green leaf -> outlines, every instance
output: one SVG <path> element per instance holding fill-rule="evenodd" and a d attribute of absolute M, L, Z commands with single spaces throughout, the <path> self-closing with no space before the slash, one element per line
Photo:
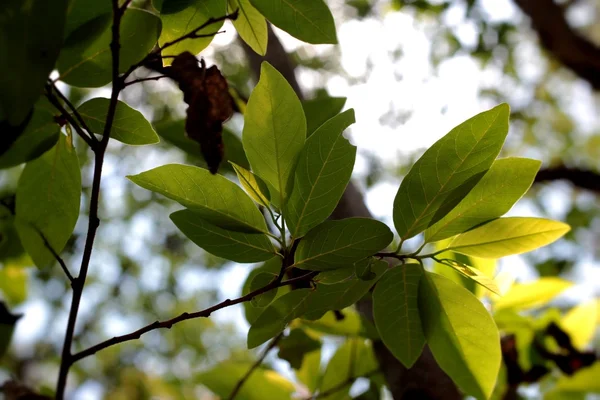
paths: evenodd
<path fill-rule="evenodd" d="M 250 271 L 250 272 L 242 288 L 242 295 L 245 295 L 251 292 L 250 286 L 254 278 L 258 275 L 264 273 L 279 274 L 282 264 L 282 260 L 280 256 L 276 256 L 266 261 L 261 265 Z M 245 316 L 249 324 L 253 324 L 258 317 L 264 310 L 265 307 L 259 307 L 251 302 L 244 302 L 243 304 Z M 276 288 L 271 291 L 275 293 L 274 299 L 276 299 L 289 291 L 289 287 L 285 286 L 284 287 Z"/>
<path fill-rule="evenodd" d="M 133 176 L 127 176 L 131 181 L 144 188 L 161 194 L 176 201 L 195 212 L 203 219 L 212 224 L 225 229 L 242 232 L 268 232 L 264 218 L 252 200 L 237 185 L 220 175 L 213 175 L 208 170 L 191 166 L 176 164 L 167 164 Z"/>
<path fill-rule="evenodd" d="M 509 107 L 504 103 L 492 109 L 479 114 L 457 126 L 427 150 L 413 166 L 402 182 L 394 201 L 393 216 L 395 226 L 402 239 L 407 239 L 416 235 L 448 214 L 470 191 L 478 182 L 492 164 L 503 144 L 508 132 Z"/>
<path fill-rule="evenodd" d="M 250 292 L 257 290 L 266 286 L 273 282 L 277 278 L 277 274 L 263 272 L 258 274 L 254 276 L 250 284 Z M 277 294 L 277 290 L 271 290 L 253 298 L 252 303 L 255 307 L 259 307 L 263 308 L 269 305 L 273 300 Z"/>
<path fill-rule="evenodd" d="M 240 37 L 258 54 L 263 56 L 266 54 L 268 41 L 268 33 L 266 20 L 252 5 L 249 0 L 228 0 L 229 8 L 230 13 L 238 9 L 238 18 L 232 22 Z"/>
<path fill-rule="evenodd" d="M 212 18 L 222 17 L 226 15 L 227 7 L 227 0 L 163 0 L 160 12 L 160 17 L 162 21 L 163 27 L 159 40 L 160 46 L 179 38 L 199 27 Z M 202 38 L 187 39 L 165 49 L 162 56 L 167 55 L 175 56 L 187 51 L 195 55 L 199 53 L 209 45 L 214 36 L 210 35 L 219 31 L 222 26 L 223 22 L 219 22 L 206 27 L 196 33 L 210 36 Z M 172 59 L 167 58 L 162 62 L 166 65 L 170 65 Z"/>
<path fill-rule="evenodd" d="M 227 230 L 214 225 L 204 219 L 195 212 L 188 210 L 181 210 L 170 215 L 171 219 L 182 233 L 203 249 L 212 254 L 226 259 L 241 263 L 247 263 L 267 260 L 275 255 L 276 251 L 272 244 L 267 236 L 261 233 L 249 233 Z"/>
<path fill-rule="evenodd" d="M 27 164 L 20 177 L 16 194 L 16 227 L 23 246 L 34 262 L 39 267 L 44 267 L 55 261 L 55 257 L 46 246 L 40 234 L 42 234 L 55 252 L 60 254 L 71 235 L 79 215 L 81 188 L 82 190 L 80 168 L 76 152 L 65 136 L 60 135 L 58 143 L 49 151 L 39 158 Z"/>
<path fill-rule="evenodd" d="M 355 274 L 355 270 L 348 268 L 341 269 L 337 269 L 325 271 L 320 272 L 315 278 L 314 280 L 319 283 L 326 284 L 334 284 L 349 280 L 356 277 Z"/>
<path fill-rule="evenodd" d="M 450 244 L 448 249 L 456 252 L 483 258 L 499 258 L 510 255 L 524 253 L 554 242 L 570 230 L 569 225 L 559 222 L 541 218 L 519 217 L 510 217 L 497 219 L 459 235 L 454 238 Z"/>
<path fill-rule="evenodd" d="M 319 399 L 328 400 L 341 400 L 346 398 L 351 385 L 344 386 L 338 392 L 332 389 L 340 387 L 343 383 L 365 375 L 374 371 L 378 368 L 378 364 L 374 356 L 371 343 L 361 338 L 348 339 L 342 346 L 340 346 L 329 362 L 324 373 L 320 388 L 320 392 L 324 392 L 332 390 L 332 394 L 325 396 L 319 396 Z"/>
<path fill-rule="evenodd" d="M 68 13 L 65 28 L 64 37 L 66 38 L 76 29 L 97 17 L 104 14 L 112 14 L 112 7 L 111 2 L 107 1 L 89 0 L 69 0 Z"/>
<path fill-rule="evenodd" d="M 329 217 L 338 203 L 350 179 L 353 170 L 356 153 L 356 147 L 351 145 L 342 135 L 343 131 L 350 125 L 355 122 L 354 111 L 351 109 L 330 119 L 318 129 L 306 142 L 299 156 L 294 176 L 294 185 L 289 199 L 286 205 L 285 219 L 292 237 L 297 238 L 304 236 L 308 231 Z"/>
<path fill-rule="evenodd" d="M 393 239 L 393 234 L 386 225 L 376 220 L 365 218 L 350 218 L 336 221 L 325 221 L 309 232 L 300 242 L 295 254 L 295 265 L 304 269 L 320 271 L 341 268 L 353 268 L 355 262 L 373 255 L 390 244 Z"/>
<path fill-rule="evenodd" d="M 292 383 L 274 371 L 265 369 L 260 367 L 255 369 L 247 379 L 234 399 L 239 400 L 275 400 L 290 399 L 292 394 L 296 390 Z M 221 363 L 209 370 L 201 373 L 196 376 L 196 381 L 205 386 L 222 399 L 227 399 L 238 383 L 252 367 L 252 363 L 246 362 L 239 362 L 227 361 Z"/>
<path fill-rule="evenodd" d="M 281 359 L 288 361 L 291 367 L 295 369 L 301 369 L 305 355 L 321 348 L 321 343 L 308 335 L 307 335 L 303 329 L 297 328 L 290 331 L 289 335 L 283 338 L 278 344 L 279 349 L 278 356 Z"/>
<path fill-rule="evenodd" d="M 425 242 L 432 242 L 444 239 L 461 233 L 473 227 L 501 216 L 507 212 L 522 196 L 530 187 L 541 165 L 540 161 L 524 158 L 504 158 L 494 162 L 489 170 L 477 184 L 452 211 L 425 231 Z"/>
<path fill-rule="evenodd" d="M 154 127 L 159 136 L 166 140 L 166 141 L 182 150 L 189 155 L 197 158 L 198 162 L 202 167 L 207 167 L 200 149 L 199 143 L 188 138 L 185 132 L 185 120 L 179 120 L 175 121 L 169 120 L 165 120 L 154 124 Z M 250 168 L 249 163 L 247 159 L 240 139 L 237 135 L 227 128 L 223 128 L 222 136 L 223 140 L 224 160 L 233 162 L 247 169 Z M 227 163 L 222 163 L 222 169 L 233 172 L 233 168 Z"/>
<path fill-rule="evenodd" d="M 387 263 L 383 261 L 378 261 L 373 267 L 374 276 L 370 281 L 355 279 L 345 282 L 330 285 L 318 284 L 307 299 L 308 304 L 308 311 L 301 317 L 310 320 L 315 320 L 320 318 L 328 311 L 341 310 L 354 304 L 360 300 L 371 288 L 383 274 L 387 268 Z"/>
<path fill-rule="evenodd" d="M 341 112 L 346 102 L 346 97 L 335 97 L 323 96 L 325 97 L 320 97 L 310 100 L 306 100 L 301 103 L 303 107 L 307 123 L 307 136 L 310 136 L 319 127 L 328 120 Z"/>
<path fill-rule="evenodd" d="M 289 84 L 281 74 L 267 62 L 263 62 L 261 68 L 261 76 L 247 103 L 242 141 L 249 161 L 255 174 L 261 177 L 269 187 L 271 199 L 275 206 L 281 209 L 289 195 L 293 181 L 293 174 L 298 156 L 304 144 L 306 135 L 306 122 L 300 101 Z"/>
<path fill-rule="evenodd" d="M 0 360 L 4 356 L 9 346 L 14 329 L 15 324 L 21 316 L 13 314 L 7 309 L 5 304 L 0 301 Z"/>
<path fill-rule="evenodd" d="M 417 264 L 408 264 L 396 267 L 386 272 L 377 284 L 373 293 L 373 311 L 374 321 L 382 341 L 394 356 L 407 368 L 412 367 L 419 357 L 425 344 L 425 339 L 418 306 L 418 295 L 419 283 L 423 274 L 423 268 Z"/>
<path fill-rule="evenodd" d="M 329 9 L 323 0 L 306 0 L 300 1 L 272 0 L 250 0 L 253 6 L 273 24 L 298 39 L 308 43 L 317 44 L 325 43 L 332 44 L 337 43 L 336 31 L 333 17 Z"/>
<path fill-rule="evenodd" d="M 81 87 L 100 87 L 112 81 L 112 58 L 110 50 L 112 18 L 112 12 L 92 19 L 73 31 L 66 39 L 56 66 L 60 74 L 59 79 L 70 85 Z M 121 42 L 119 71 L 124 72 L 131 66 L 142 60 L 152 49 L 157 42 L 161 27 L 161 20 L 156 16 L 143 10 L 132 8 L 128 8 L 121 21 L 120 32 Z"/>
<path fill-rule="evenodd" d="M 600 381 L 597 376 L 600 376 L 600 362 L 596 361 L 591 367 L 581 369 L 572 376 L 568 376 L 564 375 L 559 378 L 556 383 L 556 390 L 573 393 L 574 392 L 600 393 Z M 570 398 L 569 396 L 564 398 Z"/>
<path fill-rule="evenodd" d="M 158 143 L 159 138 L 152 126 L 139 111 L 132 108 L 124 102 L 118 101 L 111 131 L 111 138 L 130 145 L 142 145 Z M 106 98 L 97 97 L 90 100 L 78 107 L 78 111 L 92 132 L 98 134 L 103 134 L 105 127 L 110 100 Z"/>
<path fill-rule="evenodd" d="M 247 344 L 249 349 L 259 346 L 283 331 L 288 323 L 294 319 L 304 314 L 308 311 L 308 304 L 307 300 L 313 290 L 310 289 L 296 289 L 280 297 L 271 303 L 262 313 L 251 326 L 248 333 Z"/>
<path fill-rule="evenodd" d="M 7 264 L 6 261 L 0 271 L 0 291 L 3 295 L 3 297 L 10 305 L 16 305 L 24 302 L 27 298 L 27 292 L 28 274 L 26 269 L 19 265 L 14 265 L 9 261 Z"/>
<path fill-rule="evenodd" d="M 269 207 L 270 202 L 269 199 L 269 192 L 265 183 L 258 177 L 246 169 L 232 162 L 230 162 L 242 186 L 253 200 L 264 207 Z"/>
<path fill-rule="evenodd" d="M 418 299 L 420 314 L 427 342 L 438 364 L 464 392 L 477 398 L 489 398 L 493 390 L 499 371 L 502 357 L 498 330 L 492 318 L 481 302 L 468 291 L 448 279 L 436 274 L 426 272 L 420 282 Z"/>
<path fill-rule="evenodd" d="M 295 372 L 296 377 L 298 381 L 305 385 L 309 391 L 313 392 L 317 389 L 321 375 L 320 373 L 321 357 L 321 353 L 320 349 L 306 354 L 304 357 L 301 368 Z"/>
<path fill-rule="evenodd" d="M 556 277 L 543 277 L 533 282 L 522 284 L 514 284 L 511 288 L 505 295 L 494 303 L 495 310 L 499 310 L 508 308 L 523 309 L 529 308 L 544 304 L 565 290 L 573 285 L 573 283 Z"/>
<path fill-rule="evenodd" d="M 574 307 L 570 310 L 561 318 L 560 325 L 569 336 L 574 346 L 581 351 L 585 350 L 586 346 L 593 340 L 595 336 L 597 323 L 599 314 L 598 300 L 592 298 L 592 300 L 585 302 Z"/>
<path fill-rule="evenodd" d="M 343 315 L 343 319 L 339 319 L 337 315 L 333 312 L 326 312 L 321 318 L 314 320 L 300 319 L 299 322 L 302 326 L 309 328 L 314 331 L 336 336 L 353 337 L 360 336 L 371 339 L 379 339 L 379 336 L 374 325 L 363 317 L 353 307 L 349 307 L 342 310 L 337 310 Z"/>
<path fill-rule="evenodd" d="M 15 226 L 15 217 L 12 213 L 10 208 L 11 206 L 9 198 L 7 199 L 3 199 L 3 205 L 0 206 L 0 263 L 6 268 L 11 265 L 19 267 L 26 255 L 25 251 L 23 248 Z M 2 282 L 0 279 L 0 289 L 2 286 Z"/>
<path fill-rule="evenodd" d="M 36 103 L 32 117 L 25 129 L 12 144 L 0 157 L 0 169 L 10 168 L 32 160 L 40 156 L 47 151 L 54 147 L 59 138 L 60 126 L 54 121 L 54 113 L 52 107 L 45 98 L 42 98 Z"/>
<path fill-rule="evenodd" d="M 455 259 L 436 259 L 437 262 L 453 269 L 463 276 L 475 282 L 489 290 L 497 295 L 501 295 L 501 292 L 495 281 L 479 271 L 477 269 Z"/>
<path fill-rule="evenodd" d="M 0 121 L 3 115 L 11 126 L 17 126 L 25 120 L 34 104 L 40 96 L 50 73 L 53 69 L 61 48 L 68 2 L 67 0 L 45 1 L 41 0 L 33 1 L 5 0 L 0 8 L 0 41 L 0 107 Z"/>

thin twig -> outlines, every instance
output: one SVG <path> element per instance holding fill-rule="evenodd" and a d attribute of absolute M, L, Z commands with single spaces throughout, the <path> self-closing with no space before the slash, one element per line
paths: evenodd
<path fill-rule="evenodd" d="M 163 78 L 167 77 L 167 75 L 161 75 L 157 76 L 143 78 L 140 78 L 124 83 L 124 87 L 127 87 L 136 83 L 138 83 L 148 81 L 157 81 Z"/>
<path fill-rule="evenodd" d="M 78 135 L 87 143 L 90 148 L 94 148 L 96 144 L 97 140 L 94 142 L 91 135 L 86 134 L 78 123 L 64 107 L 60 102 L 56 96 L 52 92 L 52 87 L 47 85 L 46 90 L 46 96 L 50 102 L 62 115 L 67 121 L 75 130 Z"/>
<path fill-rule="evenodd" d="M 92 147 L 95 155 L 95 161 L 89 211 L 88 228 L 79 275 L 72 282 L 73 292 L 62 353 L 56 392 L 56 400 L 63 400 L 69 369 L 75 361 L 71 351 L 76 322 L 82 295 L 87 275 L 97 229 L 100 223 L 98 211 L 101 178 L 105 152 L 107 147 L 116 111 L 119 94 L 123 87 L 124 78 L 119 78 L 120 40 L 120 23 L 126 8 L 119 8 L 119 0 L 112 0 L 113 13 L 112 38 L 110 45 L 112 60 L 112 91 L 103 133 L 101 140 Z M 125 5 L 129 4 L 126 0 Z"/>
<path fill-rule="evenodd" d="M 41 230 L 34 225 L 32 223 L 31 226 L 39 234 L 43 241 L 45 246 L 51 253 L 55 259 L 60 265 L 71 284 L 73 286 L 74 278 L 68 269 L 64 261 L 51 245 Z"/>
<path fill-rule="evenodd" d="M 368 378 L 379 373 L 380 373 L 380 369 L 378 368 L 360 376 L 349 377 L 349 378 L 337 385 L 327 390 L 310 396 L 305 398 L 304 400 L 315 400 L 319 398 L 326 397 L 337 392 L 354 383 L 357 379 L 362 378 Z"/>
<path fill-rule="evenodd" d="M 70 109 L 82 128 L 88 133 L 92 141 L 98 142 L 98 139 L 94 136 L 92 131 L 89 127 L 76 108 L 65 95 L 61 92 L 53 81 L 49 83 L 52 87 L 53 91 L 57 93 L 60 98 Z"/>
<path fill-rule="evenodd" d="M 260 366 L 270 351 L 276 346 L 283 336 L 283 332 L 282 332 L 271 340 L 270 344 L 266 347 L 261 356 L 256 361 L 249 369 L 243 377 L 239 380 L 227 400 L 233 400 L 239 392 L 245 383 L 256 369 Z"/>
<path fill-rule="evenodd" d="M 200 311 L 189 313 L 185 312 L 174 318 L 163 321 L 156 321 L 146 326 L 128 334 L 117 336 L 74 354 L 71 361 L 76 362 L 82 359 L 114 345 L 138 339 L 144 334 L 157 329 L 169 329 L 174 325 L 182 321 L 199 318 L 208 318 L 214 312 L 227 307 L 249 301 L 253 298 L 272 289 L 293 284 L 302 281 L 307 281 L 316 276 L 317 272 L 310 272 L 299 277 L 280 282 L 276 280 L 265 286 L 233 300 L 227 299 L 222 302 Z"/>

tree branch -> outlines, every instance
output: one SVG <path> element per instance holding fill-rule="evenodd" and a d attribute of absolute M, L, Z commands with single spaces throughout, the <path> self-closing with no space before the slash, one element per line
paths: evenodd
<path fill-rule="evenodd" d="M 542 46 L 558 60 L 577 75 L 588 82 L 596 90 L 600 90 L 600 47 L 584 37 L 570 26 L 565 17 L 564 8 L 553 0 L 513 0 L 531 20 L 532 28 L 537 32 Z"/>
<path fill-rule="evenodd" d="M 89 138 L 94 142 L 98 142 L 98 139 L 94 136 L 92 131 L 86 123 L 77 109 L 63 93 L 61 92 L 53 81 L 50 81 L 49 84 L 54 92 L 56 92 L 59 97 L 70 109 L 82 128 L 89 134 Z"/>
<path fill-rule="evenodd" d="M 104 349 L 117 344 L 138 339 L 144 334 L 157 329 L 169 329 L 174 325 L 183 321 L 198 318 L 208 318 L 214 312 L 227 307 L 249 301 L 253 298 L 272 289 L 297 283 L 301 281 L 310 281 L 318 272 L 312 272 L 302 276 L 284 281 L 279 282 L 276 280 L 265 286 L 233 300 L 227 299 L 222 302 L 200 311 L 192 313 L 183 313 L 178 316 L 168 320 L 155 322 L 128 334 L 114 337 L 73 355 L 72 358 L 73 363 L 92 355 Z"/>
<path fill-rule="evenodd" d="M 71 284 L 73 286 L 74 278 L 70 272 L 64 261 L 60 256 L 54 249 L 48 241 L 42 231 L 32 224 L 30 225 L 35 229 L 42 239 L 46 248 L 49 250 L 55 259 L 60 265 Z"/>
<path fill-rule="evenodd" d="M 262 363 L 270 351 L 276 346 L 283 336 L 283 332 L 282 332 L 271 340 L 270 344 L 266 347 L 262 354 L 259 358 L 250 368 L 243 377 L 239 380 L 227 400 L 233 400 L 241 389 L 244 384 L 249 378 L 252 374 Z"/>
<path fill-rule="evenodd" d="M 600 194 L 600 174 L 590 170 L 578 168 L 571 168 L 563 165 L 546 168 L 539 171 L 534 181 L 536 183 L 544 183 L 559 180 L 564 180 L 579 188 L 588 190 Z"/>
<path fill-rule="evenodd" d="M 50 102 L 61 114 L 67 121 L 75 130 L 78 135 L 85 141 L 90 148 L 93 148 L 97 142 L 97 139 L 93 135 L 89 135 L 84 132 L 82 128 L 79 124 L 64 107 L 53 93 L 53 89 L 51 85 L 47 85 L 46 88 L 46 97 Z"/>

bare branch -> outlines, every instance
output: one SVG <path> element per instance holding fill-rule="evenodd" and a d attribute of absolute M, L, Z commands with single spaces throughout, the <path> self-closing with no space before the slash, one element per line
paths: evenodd
<path fill-rule="evenodd" d="M 600 194 L 600 173 L 591 170 L 578 168 L 573 168 L 562 165 L 540 170 L 536 176 L 534 183 L 542 183 L 560 180 L 566 181 L 579 188 L 588 190 Z"/>
<path fill-rule="evenodd" d="M 70 272 L 64 261 L 51 245 L 41 230 L 34 225 L 32 223 L 31 226 L 39 234 L 43 241 L 45 246 L 51 253 L 55 259 L 59 264 L 70 282 L 73 286 L 74 278 Z"/>
<path fill-rule="evenodd" d="M 89 135 L 84 132 L 82 128 L 79 124 L 64 107 L 53 93 L 52 90 L 52 86 L 46 86 L 46 96 L 50 102 L 61 114 L 66 120 L 75 130 L 78 135 L 93 149 L 95 146 L 97 141 L 95 137 L 92 139 L 93 135 Z"/>
<path fill-rule="evenodd" d="M 250 368 L 243 377 L 239 380 L 227 400 L 234 400 L 234 399 L 245 383 L 256 369 L 260 366 L 270 351 L 276 346 L 283 336 L 283 332 L 282 332 L 271 340 L 270 344 L 266 347 L 262 354 L 259 358 Z"/>
<path fill-rule="evenodd" d="M 148 81 L 157 81 L 163 78 L 168 77 L 167 75 L 158 75 L 160 76 L 155 76 L 143 78 L 140 78 L 127 82 L 124 83 L 124 87 L 127 87 L 134 84 L 143 82 Z"/>
<path fill-rule="evenodd" d="M 53 81 L 49 81 L 52 88 L 57 94 L 60 98 L 69 108 L 81 126 L 89 135 L 92 141 L 97 142 L 99 141 L 93 134 L 92 130 L 88 126 L 77 109 L 63 93 L 61 92 Z"/>

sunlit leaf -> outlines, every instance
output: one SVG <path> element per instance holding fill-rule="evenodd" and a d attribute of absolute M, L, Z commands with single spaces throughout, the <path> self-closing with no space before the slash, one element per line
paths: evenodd
<path fill-rule="evenodd" d="M 568 225 L 560 222 L 541 218 L 519 217 L 511 217 L 507 218 L 500 218 L 456 236 L 449 245 L 448 249 L 460 253 L 483 258 L 499 258 L 510 255 L 524 253 L 554 242 L 570 230 Z"/>
<path fill-rule="evenodd" d="M 574 346 L 579 349 L 582 350 L 589 344 L 594 337 L 596 332 L 598 313 L 598 301 L 594 299 L 578 305 L 569 310 L 560 321 L 560 325 L 569 336 Z"/>
<path fill-rule="evenodd" d="M 543 277 L 533 282 L 522 284 L 514 284 L 511 288 L 505 295 L 494 303 L 496 310 L 507 308 L 514 308 L 521 309 L 533 307 L 545 303 L 573 285 L 573 283 L 556 277 Z"/>
<path fill-rule="evenodd" d="M 319 332 L 329 335 L 351 337 L 360 336 L 373 339 L 378 339 L 377 331 L 373 332 L 375 328 L 370 322 L 365 320 L 354 308 L 350 307 L 342 310 L 338 310 L 344 318 L 340 319 L 334 312 L 327 312 L 320 318 L 316 320 L 312 320 L 300 319 L 300 324 L 313 330 Z"/>
<path fill-rule="evenodd" d="M 241 38 L 258 54 L 264 56 L 267 50 L 268 36 L 267 23 L 265 19 L 252 5 L 249 0 L 228 0 L 229 8 L 230 13 L 238 9 L 238 18 L 232 22 Z"/>
<path fill-rule="evenodd" d="M 499 153 L 508 132 L 509 107 L 505 103 L 479 114 L 457 126 L 427 150 L 413 166 L 402 182 L 394 201 L 393 216 L 395 227 L 402 239 L 407 239 L 416 235 L 445 216 L 464 198 L 483 176 Z"/>
<path fill-rule="evenodd" d="M 321 359 L 321 353 L 320 349 L 306 354 L 304 357 L 301 368 L 295 371 L 295 374 L 298 380 L 303 384 L 312 392 L 316 390 L 319 384 L 319 381 L 321 377 L 320 369 Z"/>
<path fill-rule="evenodd" d="M 306 0 L 300 1 L 272 0 L 250 0 L 253 6 L 273 24 L 293 36 L 305 42 L 314 44 L 327 43 L 333 44 L 337 43 L 336 31 L 333 17 L 329 9 L 323 0 Z"/>
<path fill-rule="evenodd" d="M 54 66 L 61 48 L 68 4 L 68 0 L 42 1 L 3 1 L 0 10 L 0 41 L 0 96 L 0 121 L 4 115 L 10 125 L 17 126 L 23 122 L 42 93 L 45 84 Z"/>
<path fill-rule="evenodd" d="M 493 163 L 489 170 L 471 191 L 466 195 L 462 201 L 443 218 L 425 230 L 425 242 L 431 242 L 441 240 L 461 233 L 475 226 L 501 216 L 508 212 L 513 205 L 530 187 L 541 164 L 540 161 L 524 158 L 507 158 L 497 160 Z"/>
<path fill-rule="evenodd" d="M 405 264 L 387 271 L 377 284 L 373 293 L 373 312 L 375 324 L 382 340 L 391 353 L 402 362 L 404 366 L 408 368 L 412 367 L 420 355 L 425 344 L 425 340 L 418 305 L 418 295 L 419 283 L 423 273 L 422 267 L 417 264 Z"/>
<path fill-rule="evenodd" d="M 111 130 L 111 138 L 130 145 L 141 145 L 159 143 L 159 138 L 152 126 L 139 111 L 132 108 L 124 102 L 119 101 L 117 105 Z M 97 97 L 90 100 L 78 107 L 78 111 L 92 132 L 96 134 L 103 134 L 108 112 L 110 99 Z"/>
<path fill-rule="evenodd" d="M 453 269 L 466 278 L 472 280 L 478 284 L 484 287 L 490 291 L 498 295 L 501 295 L 501 291 L 492 278 L 487 276 L 481 272 L 465 263 L 458 261 L 454 259 L 437 259 L 441 264 Z"/>
<path fill-rule="evenodd" d="M 350 125 L 355 122 L 354 111 L 352 109 L 334 117 L 323 124 L 306 142 L 299 156 L 294 175 L 294 185 L 285 209 L 285 218 L 292 237 L 299 238 L 328 217 L 332 213 L 340 199 L 350 179 L 353 170 L 356 153 L 356 147 L 351 145 L 342 135 L 343 131 Z"/>
<path fill-rule="evenodd" d="M 244 193 L 242 189 L 221 175 L 213 175 L 208 170 L 191 166 L 176 164 L 168 164 L 128 177 L 134 183 L 144 188 L 161 194 L 176 201 L 195 212 L 208 222 L 224 229 L 242 232 L 268 232 L 264 218 L 252 200 Z"/>
<path fill-rule="evenodd" d="M 72 233 L 79 215 L 81 188 L 81 179 L 80 168 L 76 152 L 65 136 L 61 135 L 56 145 L 42 156 L 28 163 L 20 176 L 16 196 L 16 227 L 23 246 L 34 262 L 39 267 L 44 267 L 55 261 L 55 257 L 45 244 L 41 234 L 56 253 L 61 253 Z"/>
<path fill-rule="evenodd" d="M 330 97 L 319 97 L 315 99 L 302 101 L 302 103 L 307 123 L 307 136 L 309 136 L 319 127 L 328 120 L 342 111 L 347 99 L 344 97 Z"/>
<path fill-rule="evenodd" d="M 275 371 L 262 368 L 259 367 L 249 376 L 236 396 L 236 400 L 275 400 L 290 399 L 292 394 L 295 390 L 293 383 L 289 381 Z M 208 388 L 214 393 L 224 399 L 228 398 L 238 382 L 241 380 L 252 366 L 251 362 L 239 362 L 227 361 L 221 363 L 209 370 L 196 375 L 196 382 L 200 383 Z"/>
<path fill-rule="evenodd" d="M 160 10 L 160 18 L 163 25 L 159 40 L 159 45 L 162 46 L 181 37 L 204 24 L 211 18 L 218 18 L 226 15 L 227 7 L 227 0 L 163 0 Z M 199 53 L 209 45 L 213 38 L 215 33 L 219 31 L 224 22 L 219 22 L 206 27 L 196 33 L 202 35 L 208 35 L 207 37 L 190 39 L 184 40 L 166 49 L 162 55 L 168 55 L 175 56 L 187 51 L 195 55 Z M 170 65 L 172 59 L 168 58 L 163 60 L 164 65 Z"/>
<path fill-rule="evenodd" d="M 170 217 L 182 233 L 203 249 L 212 254 L 226 259 L 242 263 L 247 263 L 267 260 L 275 255 L 276 251 L 268 237 L 264 234 L 260 233 L 249 233 L 227 230 L 214 225 L 203 219 L 195 212 L 188 210 L 181 210 L 170 215 Z"/>
<path fill-rule="evenodd" d="M 9 262 L 4 264 L 2 268 L 0 268 L 0 291 L 9 304 L 16 305 L 24 302 L 27 298 L 27 288 L 28 274 L 26 269 L 18 265 L 13 265 Z"/>
<path fill-rule="evenodd" d="M 271 200 L 277 208 L 282 208 L 290 193 L 293 180 L 293 174 L 298 156 L 304 144 L 306 133 L 306 123 L 301 103 L 289 84 L 281 74 L 267 62 L 263 62 L 261 68 L 261 76 L 248 101 L 245 117 L 242 141 L 249 161 L 255 174 L 261 177 L 269 187 Z"/>
<path fill-rule="evenodd" d="M 295 265 L 305 269 L 321 271 L 340 268 L 353 268 L 356 262 L 372 255 L 383 249 L 390 244 L 393 238 L 393 234 L 386 225 L 376 220 L 365 218 L 349 218 L 335 221 L 325 221 L 309 232 L 300 242 L 295 254 Z"/>
<path fill-rule="evenodd" d="M 491 394 L 497 379 L 502 357 L 500 347 L 499 332 L 492 318 L 481 302 L 468 291 L 448 279 L 436 274 L 426 272 L 419 287 L 419 310 L 427 342 L 438 364 L 464 392 L 477 398 L 488 398 Z"/>
<path fill-rule="evenodd" d="M 56 66 L 60 74 L 60 80 L 73 86 L 86 87 L 100 87 L 110 82 L 112 78 L 112 56 L 110 50 L 112 18 L 112 12 L 94 18 L 72 31 L 65 41 L 58 60 Z M 140 61 L 150 52 L 157 42 L 161 28 L 161 21 L 155 14 L 139 9 L 129 8 L 122 18 L 120 29 L 121 44 L 120 53 L 119 71 L 124 72 L 131 66 Z"/>
<path fill-rule="evenodd" d="M 567 396 L 564 398 L 573 398 L 568 396 L 570 391 L 572 397 L 575 392 L 596 393 L 600 393 L 600 379 L 597 378 L 600 376 L 600 362 L 596 361 L 591 367 L 581 369 L 572 376 L 563 375 L 557 380 L 555 388 L 559 391 L 566 392 Z"/>
<path fill-rule="evenodd" d="M 269 192 L 265 183 L 250 171 L 232 162 L 230 162 L 239 179 L 241 185 L 252 199 L 259 204 L 265 207 L 269 207 L 270 202 L 269 199 Z"/>

